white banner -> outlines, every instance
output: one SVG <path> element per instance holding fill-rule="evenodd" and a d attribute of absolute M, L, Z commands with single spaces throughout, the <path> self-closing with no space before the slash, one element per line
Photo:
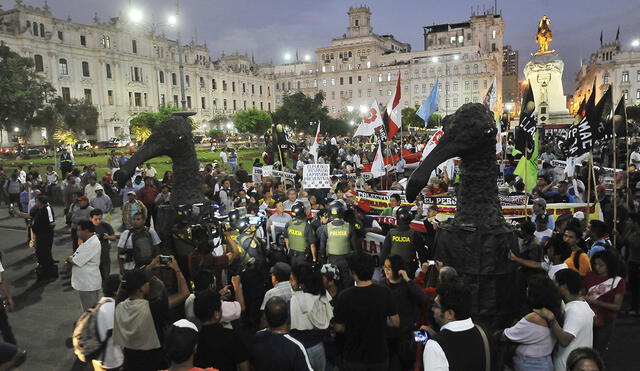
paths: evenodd
<path fill-rule="evenodd" d="M 303 170 L 303 187 L 306 189 L 331 188 L 329 170 L 330 172 L 330 164 L 305 164 Z"/>
<path fill-rule="evenodd" d="M 272 176 L 273 166 L 271 165 L 267 166 L 262 166 L 262 176 L 265 177 Z"/>
<path fill-rule="evenodd" d="M 262 182 L 262 171 L 261 167 L 255 167 L 254 165 L 252 175 L 252 182 L 257 184 L 261 184 Z"/>

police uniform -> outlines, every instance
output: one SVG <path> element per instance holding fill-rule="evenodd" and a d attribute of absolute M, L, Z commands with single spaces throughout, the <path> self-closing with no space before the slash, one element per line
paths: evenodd
<path fill-rule="evenodd" d="M 255 236 L 253 232 L 249 233 L 241 233 L 237 235 L 237 246 L 240 253 L 239 261 L 240 267 L 247 267 L 240 272 L 241 281 L 244 288 L 244 296 L 247 309 L 244 314 L 244 319 L 248 327 L 253 330 L 257 330 L 259 323 L 260 314 L 258 310 L 263 297 L 266 291 L 268 278 L 268 272 L 262 242 Z M 252 263 L 249 263 L 252 257 L 256 260 Z"/>
<path fill-rule="evenodd" d="M 292 219 L 287 225 L 284 232 L 284 237 L 288 239 L 289 257 L 290 265 L 293 266 L 306 262 L 307 252 L 310 244 L 317 245 L 315 234 L 310 224 L 305 221 L 298 219 Z"/>
<path fill-rule="evenodd" d="M 407 272 L 412 274 L 417 270 L 419 263 L 415 253 L 417 253 L 421 261 L 426 261 L 426 250 L 424 241 L 420 233 L 413 230 L 408 226 L 400 225 L 390 230 L 386 236 L 382 249 L 381 256 L 382 261 L 392 255 L 397 255 L 402 258 L 407 268 Z"/>
<path fill-rule="evenodd" d="M 335 220 L 318 228 L 318 237 L 320 241 L 320 256 L 327 258 L 327 263 L 336 265 L 339 269 L 343 284 L 347 287 L 353 283 L 349 273 L 348 263 L 346 258 L 348 254 L 357 249 L 357 235 L 353 226 L 342 220 Z"/>

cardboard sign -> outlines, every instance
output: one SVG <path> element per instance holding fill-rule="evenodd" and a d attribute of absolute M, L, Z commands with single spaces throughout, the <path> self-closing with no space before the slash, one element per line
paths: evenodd
<path fill-rule="evenodd" d="M 259 167 L 253 167 L 252 178 L 252 182 L 257 184 L 261 184 L 262 182 L 262 169 Z"/>
<path fill-rule="evenodd" d="M 330 168 L 330 164 L 305 164 L 303 170 L 303 185 L 305 189 L 331 188 L 329 173 Z"/>

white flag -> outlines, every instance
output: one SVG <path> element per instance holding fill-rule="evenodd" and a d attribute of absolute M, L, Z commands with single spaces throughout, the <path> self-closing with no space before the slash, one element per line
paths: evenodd
<path fill-rule="evenodd" d="M 433 135 L 429 140 L 425 146 L 422 156 L 421 161 L 423 161 L 427 156 L 438 144 L 442 135 L 444 134 L 442 128 L 439 128 Z M 450 179 L 453 179 L 454 173 L 455 163 L 453 159 L 450 159 L 438 165 L 437 170 L 444 171 L 445 166 L 447 172 Z M 435 169 L 430 176 L 433 177 L 437 175 Z"/>
<path fill-rule="evenodd" d="M 310 148 L 310 153 L 314 158 L 314 162 L 316 162 L 317 164 L 318 151 L 320 140 L 320 123 L 319 121 L 316 134 L 314 138 L 314 141 Z"/>
<path fill-rule="evenodd" d="M 382 116 L 379 110 L 378 103 L 374 100 L 369 110 L 367 117 L 364 118 L 362 123 L 358 127 L 354 135 L 354 136 L 369 136 L 374 134 L 376 128 L 383 125 Z"/>
<path fill-rule="evenodd" d="M 381 144 L 379 144 L 374 161 L 372 164 L 371 171 L 373 178 L 375 178 L 383 176 L 386 175 L 384 162 L 381 149 Z"/>
<path fill-rule="evenodd" d="M 501 131 L 501 126 L 502 124 L 500 120 L 496 120 L 497 129 L 496 140 L 496 154 L 502 154 L 503 150 L 502 140 Z"/>

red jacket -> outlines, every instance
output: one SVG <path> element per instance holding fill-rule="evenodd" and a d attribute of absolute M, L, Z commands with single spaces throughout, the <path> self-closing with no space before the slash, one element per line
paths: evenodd
<path fill-rule="evenodd" d="M 137 192 L 137 197 L 144 205 L 148 207 L 155 204 L 155 200 L 156 196 L 160 193 L 158 189 L 154 186 L 149 186 L 145 185 L 144 187 L 140 188 Z"/>

